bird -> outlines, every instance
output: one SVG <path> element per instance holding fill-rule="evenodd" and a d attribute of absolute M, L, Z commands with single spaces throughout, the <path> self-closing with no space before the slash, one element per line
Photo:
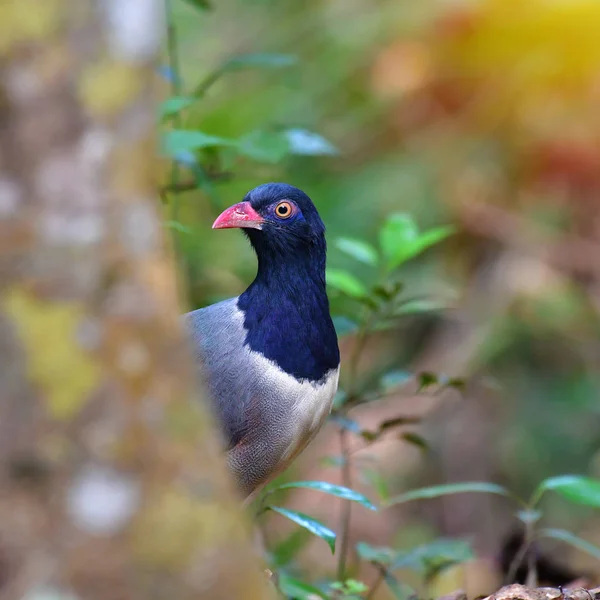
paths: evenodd
<path fill-rule="evenodd" d="M 246 290 L 238 296 L 184 314 L 189 333 L 198 375 L 208 391 L 222 433 L 228 466 L 246 503 L 256 496 L 266 483 L 285 470 L 315 436 L 328 416 L 338 387 L 340 356 L 336 332 L 331 316 L 326 287 L 326 253 L 325 226 L 312 200 L 300 189 L 286 183 L 265 183 L 249 191 L 241 201 L 222 212 L 214 222 L 212 229 L 241 228 L 255 252 L 258 264 L 256 276 Z"/>

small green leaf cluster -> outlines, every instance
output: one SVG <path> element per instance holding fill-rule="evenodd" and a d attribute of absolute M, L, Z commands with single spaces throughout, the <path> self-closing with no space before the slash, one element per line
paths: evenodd
<path fill-rule="evenodd" d="M 565 543 L 600 560 L 600 548 L 567 530 L 548 527 L 536 527 L 544 515 L 540 502 L 547 493 L 552 492 L 577 505 L 600 508 L 600 480 L 577 475 L 565 475 L 546 479 L 540 483 L 527 501 L 522 500 L 500 485 L 484 482 L 464 482 L 419 488 L 385 500 L 379 505 L 379 510 L 418 500 L 431 500 L 462 493 L 484 493 L 502 496 L 514 502 L 517 507 L 515 515 L 530 531 L 525 542 L 528 546 L 536 540 L 544 538 L 551 538 Z M 415 592 L 398 578 L 398 571 L 411 570 L 419 574 L 425 582 L 430 581 L 445 569 L 475 559 L 470 542 L 460 539 L 440 538 L 407 550 L 401 550 L 389 547 L 376 547 L 364 542 L 355 544 L 358 558 L 375 566 L 381 574 L 381 578 L 395 598 L 405 600 Z M 363 598 L 370 588 L 362 582 L 351 579 L 314 585 L 308 584 L 297 578 L 282 564 L 280 589 L 287 597 L 302 600 L 313 600 L 317 598 L 342 598 L 347 600 Z M 377 510 L 373 503 L 364 496 L 347 488 L 317 481 L 285 483 L 269 491 L 268 495 L 284 489 L 306 488 L 327 493 L 342 499 L 354 502 L 372 510 Z M 278 506 L 268 505 L 263 510 L 271 510 L 285 517 L 326 541 L 333 553 L 335 549 L 336 534 L 314 518 Z M 284 562 L 289 562 L 291 555 Z"/>
<path fill-rule="evenodd" d="M 297 64 L 297 59 L 294 55 L 273 53 L 250 53 L 230 57 L 211 71 L 189 91 L 182 90 L 183 83 L 171 67 L 162 69 L 162 73 L 172 84 L 174 93 L 159 105 L 158 116 L 161 125 L 160 148 L 162 156 L 172 163 L 170 181 L 164 186 L 163 199 L 165 203 L 177 204 L 170 196 L 197 189 L 203 191 L 210 199 L 215 208 L 222 208 L 215 187 L 215 181 L 231 176 L 231 168 L 241 161 L 248 161 L 253 164 L 276 165 L 289 156 L 332 156 L 338 153 L 337 148 L 321 135 L 302 127 L 265 124 L 263 128 L 240 132 L 236 137 L 225 136 L 205 131 L 193 124 L 196 119 L 190 118 L 215 83 L 230 74 L 249 69 L 279 69 L 290 68 Z M 190 233 L 175 218 L 168 227 L 179 233 Z M 211 7 L 206 1 L 188 0 L 190 4 L 201 10 L 206 10 Z"/>
<path fill-rule="evenodd" d="M 326 541 L 333 554 L 335 550 L 336 534 L 317 520 L 301 513 L 280 507 L 265 503 L 269 496 L 278 491 L 297 488 L 309 489 L 322 492 L 339 498 L 357 503 L 371 510 L 376 510 L 375 505 L 363 495 L 346 487 L 329 483 L 322 481 L 297 481 L 299 482 L 284 483 L 270 489 L 264 497 L 262 501 L 261 511 L 270 510 L 278 513 L 286 517 L 312 533 Z"/>
<path fill-rule="evenodd" d="M 523 524 L 528 533 L 526 542 L 529 546 L 536 539 L 545 538 L 552 538 L 569 544 L 583 551 L 600 560 L 600 548 L 597 547 L 568 531 L 554 528 L 538 528 L 537 524 L 543 519 L 544 513 L 540 505 L 542 498 L 549 492 L 553 492 L 573 504 L 600 509 L 600 480 L 578 475 L 563 475 L 544 479 L 537 487 L 528 500 L 521 499 L 502 486 L 496 484 L 483 482 L 469 482 L 439 485 L 412 490 L 387 500 L 385 506 L 392 506 L 415 500 L 431 499 L 461 493 L 486 493 L 504 496 L 510 499 L 519 507 L 514 514 Z"/>
<path fill-rule="evenodd" d="M 346 315 L 336 318 L 336 325 L 339 335 L 345 335 L 359 329 L 362 322 L 368 322 L 369 330 L 381 330 L 392 326 L 398 318 L 408 315 L 440 310 L 446 307 L 447 303 L 433 298 L 403 297 L 404 286 L 397 276 L 397 269 L 408 261 L 417 257 L 430 248 L 449 237 L 455 230 L 450 226 L 440 226 L 421 232 L 410 215 L 402 213 L 397 213 L 389 216 L 384 222 L 379 232 L 377 247 L 364 240 L 344 237 L 336 239 L 335 245 L 340 251 L 357 261 L 373 269 L 375 273 L 374 283 L 368 286 L 358 277 L 348 270 L 333 268 L 327 269 L 327 283 L 334 291 L 355 301 L 363 311 L 357 310 L 350 316 Z"/>

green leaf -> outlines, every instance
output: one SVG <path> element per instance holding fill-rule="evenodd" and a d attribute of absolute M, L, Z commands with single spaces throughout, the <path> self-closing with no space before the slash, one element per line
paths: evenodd
<path fill-rule="evenodd" d="M 380 305 L 375 298 L 369 295 L 366 295 L 355 299 L 362 304 L 370 310 L 375 311 L 380 309 Z"/>
<path fill-rule="evenodd" d="M 411 569 L 419 571 L 429 571 L 468 561 L 473 559 L 473 552 L 470 544 L 464 540 L 441 538 L 406 551 L 400 551 L 387 547 L 376 547 L 360 542 L 356 547 L 359 556 L 364 560 L 388 567 L 390 571 L 401 569 Z"/>
<path fill-rule="evenodd" d="M 376 266 L 378 262 L 378 257 L 376 249 L 368 243 L 361 240 L 346 238 L 338 238 L 335 243 L 336 247 L 346 254 L 358 261 L 372 266 Z"/>
<path fill-rule="evenodd" d="M 332 320 L 337 333 L 338 337 L 342 337 L 349 334 L 353 333 L 358 329 L 358 325 L 350 319 L 344 316 L 335 316 Z"/>
<path fill-rule="evenodd" d="M 413 445 L 417 447 L 422 450 L 428 450 L 429 448 L 428 444 L 424 438 L 420 435 L 413 432 L 406 432 L 402 433 L 401 437 L 404 441 Z"/>
<path fill-rule="evenodd" d="M 377 431 L 362 430 L 361 434 L 363 438 L 369 441 L 377 440 L 385 431 L 402 425 L 413 424 L 419 423 L 422 420 L 418 417 L 398 417 L 396 418 L 388 419 L 379 424 Z"/>
<path fill-rule="evenodd" d="M 550 538 L 562 541 L 590 555 L 600 561 L 600 548 L 566 530 L 551 528 L 542 529 L 538 532 L 538 536 Z"/>
<path fill-rule="evenodd" d="M 450 566 L 471 560 L 474 558 L 473 552 L 470 544 L 464 540 L 441 538 L 419 546 L 407 552 L 399 553 L 398 557 L 390 567 L 390 570 L 403 569 L 408 568 L 426 573 L 430 576 L 435 573 Z"/>
<path fill-rule="evenodd" d="M 239 138 L 237 145 L 239 153 L 258 161 L 266 163 L 274 164 L 282 160 L 289 152 L 289 144 L 285 136 L 281 133 L 255 130 Z"/>
<path fill-rule="evenodd" d="M 162 138 L 162 150 L 165 155 L 173 157 L 182 152 L 191 152 L 202 148 L 224 146 L 230 146 L 236 143 L 232 140 L 207 134 L 200 131 L 184 130 L 177 130 L 175 129 L 164 132 Z"/>
<path fill-rule="evenodd" d="M 398 551 L 388 547 L 376 547 L 364 542 L 359 542 L 356 546 L 357 553 L 361 559 L 371 562 L 386 566 L 390 565 L 396 558 L 398 554 Z"/>
<path fill-rule="evenodd" d="M 464 392 L 466 387 L 466 383 L 465 379 L 458 377 L 452 377 L 448 381 L 444 383 L 445 387 L 453 388 L 461 392 Z"/>
<path fill-rule="evenodd" d="M 571 502 L 578 504 L 600 508 L 600 480 L 574 475 L 565 475 L 561 476 L 549 478 L 541 482 L 533 496 L 533 505 L 537 503 L 545 491 L 554 491 Z"/>
<path fill-rule="evenodd" d="M 373 293 L 381 298 L 386 301 L 389 301 L 395 298 L 404 287 L 402 282 L 397 281 L 393 282 L 386 282 L 382 284 L 377 285 L 372 288 Z"/>
<path fill-rule="evenodd" d="M 387 479 L 377 470 L 363 467 L 361 469 L 361 476 L 376 492 L 380 500 L 385 502 L 390 497 Z"/>
<path fill-rule="evenodd" d="M 375 432 L 368 430 L 364 430 L 361 432 L 361 436 L 367 441 L 372 442 L 378 439 L 379 435 L 379 432 Z"/>
<path fill-rule="evenodd" d="M 393 269 L 410 259 L 420 254 L 427 249 L 445 239 L 455 231 L 454 227 L 446 226 L 435 228 L 420 234 L 414 221 L 410 215 L 404 214 L 393 214 L 385 222 L 380 232 L 380 244 L 387 261 L 388 268 Z"/>
<path fill-rule="evenodd" d="M 349 296 L 356 298 L 361 298 L 367 296 L 367 289 L 359 280 L 350 273 L 346 271 L 338 269 L 327 269 L 326 278 L 327 280 L 327 284 Z"/>
<path fill-rule="evenodd" d="M 166 221 L 164 224 L 165 227 L 178 231 L 182 233 L 188 234 L 192 233 L 192 230 L 188 227 L 177 221 L 175 221 L 169 220 L 171 221 Z"/>
<path fill-rule="evenodd" d="M 362 594 L 368 590 L 368 586 L 361 581 L 353 579 L 347 579 L 337 589 L 342 589 L 347 594 Z M 334 586 L 336 584 L 332 584 L 331 587 L 335 589 Z M 341 582 L 336 582 L 337 583 Z"/>
<path fill-rule="evenodd" d="M 302 528 L 295 528 L 287 537 L 277 543 L 270 552 L 273 558 L 274 566 L 278 569 L 285 566 L 290 563 L 306 544 L 312 539 L 309 532 Z"/>
<path fill-rule="evenodd" d="M 427 299 L 416 299 L 414 300 L 410 300 L 403 302 L 393 310 L 393 316 L 399 317 L 414 314 L 419 314 L 444 310 L 448 308 L 448 303 L 439 300 Z"/>
<path fill-rule="evenodd" d="M 335 550 L 336 533 L 331 530 L 317 520 L 299 512 L 276 506 L 270 506 L 267 508 L 285 517 L 299 525 L 325 541 L 329 546 L 333 554 Z"/>
<path fill-rule="evenodd" d="M 456 228 L 452 226 L 439 226 L 441 227 L 434 228 L 422 233 L 418 238 L 415 247 L 416 254 L 420 254 L 425 250 L 439 243 L 450 236 L 456 233 Z"/>
<path fill-rule="evenodd" d="M 292 154 L 308 156 L 317 156 L 334 155 L 338 154 L 338 150 L 332 144 L 319 134 L 303 129 L 295 128 L 285 130 L 285 134 Z"/>
<path fill-rule="evenodd" d="M 236 71 L 248 68 L 285 68 L 297 64 L 298 58 L 294 55 L 278 53 L 250 53 L 237 56 L 230 59 L 218 70 L 222 72 Z"/>
<path fill-rule="evenodd" d="M 187 4 L 192 6 L 197 9 L 207 11 L 205 10 L 209 10 L 212 8 L 210 4 L 207 0 L 184 0 Z"/>
<path fill-rule="evenodd" d="M 385 573 L 384 579 L 388 587 L 396 600 L 408 600 L 412 598 L 418 597 L 414 590 L 407 585 L 399 581 L 389 573 Z"/>
<path fill-rule="evenodd" d="M 423 372 L 418 375 L 419 382 L 419 386 L 418 390 L 419 392 L 428 387 L 435 385 L 439 382 L 439 378 L 435 373 L 429 372 Z"/>
<path fill-rule="evenodd" d="M 279 573 L 279 588 L 284 595 L 288 598 L 292 598 L 295 600 L 313 600 L 316 598 L 327 598 L 327 596 L 316 587 L 291 577 L 284 573 Z"/>
<path fill-rule="evenodd" d="M 381 378 L 380 383 L 382 391 L 386 392 L 396 387 L 401 386 L 414 379 L 414 375 L 408 371 L 400 370 L 395 370 L 387 373 Z"/>
<path fill-rule="evenodd" d="M 403 425 L 416 424 L 421 422 L 421 417 L 404 416 L 384 420 L 379 426 L 379 431 L 382 432 Z"/>
<path fill-rule="evenodd" d="M 508 490 L 496 484 L 484 482 L 460 482 L 462 483 L 446 484 L 416 489 L 397 496 L 386 502 L 386 506 L 390 506 L 421 499 L 431 499 L 459 493 L 487 493 L 505 496 L 509 496 Z"/>
<path fill-rule="evenodd" d="M 404 261 L 404 256 L 408 254 L 409 250 L 417 239 L 418 235 L 418 230 L 416 225 L 411 216 L 407 214 L 393 214 L 387 218 L 380 232 L 379 237 L 380 245 L 387 262 L 389 268 L 394 268 Z"/>
<path fill-rule="evenodd" d="M 371 510 L 376 511 L 377 509 L 365 496 L 353 490 L 343 486 L 337 485 L 322 481 L 300 481 L 296 482 L 291 482 L 282 484 L 272 489 L 272 491 L 285 489 L 300 488 L 310 489 L 323 492 L 340 498 L 346 500 L 356 502 Z"/>
<path fill-rule="evenodd" d="M 193 98 L 178 96 L 172 96 L 159 105 L 159 116 L 161 120 L 174 116 L 184 109 L 191 105 L 195 100 Z"/>

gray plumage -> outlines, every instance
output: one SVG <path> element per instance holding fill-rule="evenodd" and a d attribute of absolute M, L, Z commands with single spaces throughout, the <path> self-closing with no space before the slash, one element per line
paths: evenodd
<path fill-rule="evenodd" d="M 188 313 L 186 318 L 201 378 L 207 386 L 224 434 L 229 466 L 235 475 L 242 493 L 247 496 L 286 467 L 314 436 L 329 412 L 337 386 L 339 369 L 332 369 L 321 382 L 297 381 L 259 353 L 251 350 L 245 344 L 246 334 L 243 314 L 237 307 L 237 297 Z"/>

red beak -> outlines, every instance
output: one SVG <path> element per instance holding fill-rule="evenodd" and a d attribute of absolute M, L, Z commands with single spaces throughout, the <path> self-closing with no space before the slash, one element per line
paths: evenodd
<path fill-rule="evenodd" d="M 222 212 L 212 225 L 212 229 L 239 228 L 247 228 L 262 229 L 262 224 L 264 220 L 252 207 L 249 202 L 241 202 L 228 208 Z"/>

